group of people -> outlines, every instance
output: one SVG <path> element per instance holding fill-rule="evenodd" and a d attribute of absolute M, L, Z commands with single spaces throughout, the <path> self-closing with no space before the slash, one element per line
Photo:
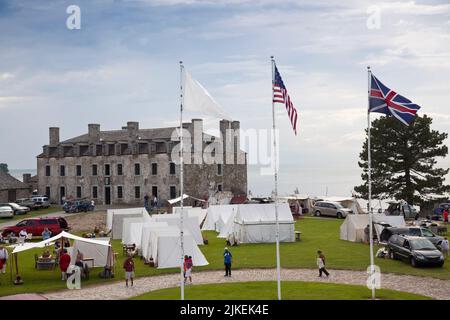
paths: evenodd
<path fill-rule="evenodd" d="M 150 198 L 147 193 L 144 197 L 144 206 L 147 211 L 152 211 L 152 210 L 157 208 L 158 206 L 158 200 L 156 196 L 152 195 L 151 201 Z M 149 201 L 150 199 L 150 203 Z"/>

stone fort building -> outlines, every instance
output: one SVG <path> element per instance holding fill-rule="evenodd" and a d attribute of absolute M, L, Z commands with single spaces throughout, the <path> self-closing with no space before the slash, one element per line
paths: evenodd
<path fill-rule="evenodd" d="M 43 146 L 43 151 L 37 158 L 38 193 L 48 195 L 52 203 L 61 203 L 64 198 L 86 198 L 94 200 L 96 204 L 109 205 L 131 204 L 142 205 L 145 195 L 156 195 L 160 203 L 180 196 L 180 166 L 178 160 L 179 141 L 177 127 L 146 129 L 139 129 L 139 122 L 129 122 L 121 130 L 101 131 L 99 124 L 88 124 L 88 133 L 60 142 L 59 127 L 49 127 L 49 144 Z M 219 191 L 229 191 L 235 195 L 247 193 L 247 164 L 246 153 L 240 150 L 240 123 L 236 121 L 220 120 L 221 138 L 208 135 L 203 130 L 203 120 L 194 118 L 191 122 L 183 123 L 184 163 L 184 193 L 197 198 L 203 199 Z M 211 155 L 217 161 L 208 164 L 201 161 L 203 152 L 212 149 Z"/>

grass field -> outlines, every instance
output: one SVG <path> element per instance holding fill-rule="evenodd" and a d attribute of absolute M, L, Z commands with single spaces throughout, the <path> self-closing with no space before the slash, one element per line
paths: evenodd
<path fill-rule="evenodd" d="M 281 265 L 285 268 L 316 268 L 316 250 L 321 249 L 327 257 L 327 268 L 334 269 L 366 270 L 369 263 L 369 249 L 368 245 L 339 240 L 339 230 L 342 220 L 332 219 L 306 218 L 296 222 L 296 228 L 302 231 L 302 240 L 296 243 L 281 243 Z M 9 270 L 6 275 L 0 275 L 0 296 L 18 293 L 31 292 L 46 292 L 65 288 L 65 283 L 61 281 L 59 269 L 51 271 L 38 270 L 34 269 L 34 254 L 41 254 L 43 249 L 35 249 L 18 254 L 19 264 L 19 271 L 24 281 L 23 285 L 15 286 L 11 284 Z M 272 268 L 276 267 L 275 258 L 275 244 L 248 244 L 230 248 L 233 254 L 233 269 L 252 268 Z M 434 277 L 444 279 L 450 279 L 450 263 L 448 259 L 443 268 L 414 268 L 403 262 L 375 258 L 375 262 L 383 272 Z M 194 272 L 200 270 L 223 269 L 223 249 L 225 245 L 225 240 L 216 238 L 216 232 L 206 232 L 210 244 L 201 246 L 200 247 L 210 264 L 203 267 L 194 268 Z M 147 276 L 166 273 L 179 272 L 179 268 L 161 270 L 144 265 L 143 260 L 135 259 L 136 265 L 136 277 Z M 124 272 L 121 267 L 124 259 L 121 244 L 119 240 L 112 241 L 114 251 L 119 253 L 115 280 L 123 280 Z M 101 270 L 97 268 L 92 270 L 90 280 L 81 282 L 85 285 L 106 282 L 111 280 L 100 279 L 97 275 Z"/>
<path fill-rule="evenodd" d="M 189 300 L 277 300 L 277 287 L 276 282 L 244 282 L 240 283 L 217 284 L 185 286 L 185 297 Z M 370 292 L 366 287 L 354 285 L 347 285 L 292 281 L 286 281 L 282 282 L 283 300 L 367 300 L 371 298 Z M 135 297 L 131 300 L 180 300 L 180 288 L 170 288 L 150 292 L 140 296 Z M 390 290 L 377 290 L 377 298 L 383 300 L 426 300 L 431 298 L 418 295 L 402 292 Z"/>

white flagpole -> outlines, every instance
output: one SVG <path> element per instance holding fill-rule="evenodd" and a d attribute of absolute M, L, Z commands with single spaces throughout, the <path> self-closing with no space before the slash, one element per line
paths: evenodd
<path fill-rule="evenodd" d="M 275 188 L 274 193 L 275 199 L 275 207 L 276 229 L 276 252 L 277 274 L 277 282 L 278 300 L 281 300 L 281 278 L 280 265 L 279 232 L 278 205 L 278 181 L 277 154 L 276 131 L 275 111 L 273 99 L 274 94 L 273 90 L 273 86 L 275 82 L 275 61 L 273 56 L 271 56 L 272 68 L 272 105 L 273 127 L 273 131 L 274 161 L 274 176 Z"/>
<path fill-rule="evenodd" d="M 367 67 L 368 71 L 368 114 L 367 118 L 368 126 L 368 146 L 367 144 L 368 152 L 368 199 L 369 221 L 369 227 L 370 225 L 369 233 L 370 241 L 369 239 L 370 247 L 370 274 L 372 286 L 372 299 L 375 299 L 375 284 L 373 283 L 374 267 L 373 244 L 373 214 L 371 202 L 372 193 L 371 180 L 371 134 L 370 111 L 370 95 L 371 73 L 370 66 Z"/>
<path fill-rule="evenodd" d="M 183 158 L 183 95 L 183 73 L 184 67 L 182 61 L 180 61 L 180 122 L 180 190 L 181 196 L 180 205 L 181 209 L 180 216 L 180 238 L 181 256 L 180 275 L 181 281 L 180 285 L 181 291 L 181 300 L 184 300 L 184 259 L 183 226 L 183 205 L 184 183 L 184 176 L 183 178 L 184 172 L 183 167 L 184 163 Z"/>

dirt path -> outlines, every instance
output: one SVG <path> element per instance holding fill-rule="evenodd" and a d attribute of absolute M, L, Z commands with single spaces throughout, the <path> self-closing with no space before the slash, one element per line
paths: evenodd
<path fill-rule="evenodd" d="M 123 281 L 100 285 L 86 287 L 79 290 L 67 290 L 44 294 L 45 297 L 51 300 L 113 300 L 126 299 L 143 294 L 147 292 L 167 288 L 179 286 L 179 274 L 170 274 L 136 279 L 134 287 L 126 288 Z M 385 289 L 389 289 L 418 294 L 438 299 L 450 299 L 450 280 L 445 280 L 423 277 L 389 274 L 383 274 L 381 280 L 381 287 Z M 362 285 L 365 286 L 367 278 L 367 274 L 362 271 L 338 270 L 329 270 L 331 274 L 329 278 L 318 278 L 316 269 L 282 269 L 282 281 L 312 281 L 332 283 Z M 263 281 L 276 281 L 276 269 L 248 269 L 233 271 L 232 278 L 225 278 L 222 271 L 206 271 L 193 273 L 193 278 L 194 284 L 206 284 L 234 282 Z"/>

